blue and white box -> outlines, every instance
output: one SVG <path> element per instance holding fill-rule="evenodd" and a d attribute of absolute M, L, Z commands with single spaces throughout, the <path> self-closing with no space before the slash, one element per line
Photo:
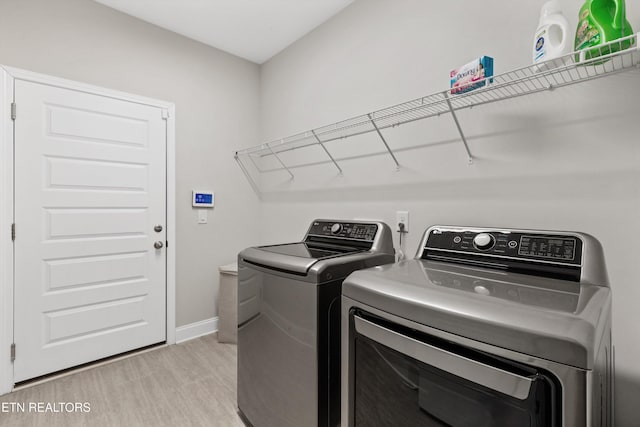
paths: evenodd
<path fill-rule="evenodd" d="M 450 72 L 450 80 L 451 94 L 458 94 L 463 93 L 485 86 L 487 81 L 492 82 L 492 79 L 487 79 L 493 75 L 493 58 L 486 56 L 482 56 Z"/>

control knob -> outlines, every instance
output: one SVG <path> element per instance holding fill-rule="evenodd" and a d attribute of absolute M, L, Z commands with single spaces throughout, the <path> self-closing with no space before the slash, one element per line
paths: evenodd
<path fill-rule="evenodd" d="M 488 233 L 479 233 L 473 238 L 473 243 L 476 248 L 480 250 L 487 250 L 493 247 L 495 243 L 495 239 L 494 236 Z"/>
<path fill-rule="evenodd" d="M 331 229 L 331 233 L 334 234 L 338 234 L 343 228 L 342 224 L 338 223 L 336 223 L 332 225 Z"/>

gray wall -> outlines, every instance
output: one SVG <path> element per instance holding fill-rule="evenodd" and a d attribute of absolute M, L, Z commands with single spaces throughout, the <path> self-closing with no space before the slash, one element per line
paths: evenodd
<path fill-rule="evenodd" d="M 640 112 L 638 71 L 461 112 L 459 117 L 477 161 L 470 167 L 450 115 L 383 131 L 403 167 L 398 171 L 375 134 L 327 144 L 345 171 L 342 177 L 321 151 L 301 150 L 285 156 L 294 163 L 322 163 L 293 169 L 293 182 L 284 171 L 264 173 L 259 178 L 264 190 L 262 243 L 299 239 L 313 217 L 378 218 L 394 224 L 396 210 L 410 210 L 410 230 L 403 248 L 412 258 L 422 232 L 432 223 L 568 230 L 591 233 L 603 242 L 614 296 L 613 317 L 617 364 L 617 426 L 637 425 L 637 402 L 640 395 L 640 340 L 638 336 L 640 288 L 635 282 L 640 246 L 636 243 L 640 225 L 638 119 Z M 261 81 L 262 141 L 272 140 L 448 88 L 450 70 L 480 55 L 494 56 L 496 74 L 530 64 L 532 39 L 542 2 L 507 2 L 500 0 L 465 2 L 461 12 L 459 2 L 360 0 L 262 66 Z M 571 27 L 575 28 L 580 0 L 561 0 Z M 640 31 L 640 10 L 636 2 L 628 2 L 629 19 Z"/>
<path fill-rule="evenodd" d="M 218 283 L 217 267 L 234 261 L 238 250 L 255 243 L 257 199 L 233 160 L 233 152 L 237 147 L 251 145 L 257 137 L 259 68 L 254 64 L 133 18 L 88 0 L 0 0 L 0 63 L 7 65 L 173 102 L 176 106 L 176 128 L 177 222 L 176 226 L 177 276 L 177 325 L 184 325 L 217 316 L 216 302 Z M 216 207 L 209 214 L 209 224 L 198 226 L 196 213 L 191 207 L 191 191 L 195 188 L 216 191 Z"/>

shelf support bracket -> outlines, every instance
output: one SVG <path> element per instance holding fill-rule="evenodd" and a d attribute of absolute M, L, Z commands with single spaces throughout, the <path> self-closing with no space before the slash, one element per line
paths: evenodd
<path fill-rule="evenodd" d="M 234 156 L 235 159 L 244 174 L 249 182 L 251 187 L 258 197 L 260 200 L 261 198 L 261 193 L 259 188 L 257 184 L 254 180 L 251 175 L 246 168 L 244 164 L 240 158 L 238 154 L 238 151 Z"/>
<path fill-rule="evenodd" d="M 247 154 L 247 156 L 250 160 L 254 166 L 255 168 L 258 172 L 263 173 L 263 171 L 259 168 L 257 163 L 255 161 L 253 157 L 251 154 Z"/>
<path fill-rule="evenodd" d="M 400 169 L 400 165 L 385 139 L 374 120 L 371 114 L 369 112 L 367 115 L 373 126 L 384 144 L 386 148 L 396 165 L 396 169 L 398 170 Z"/>
<path fill-rule="evenodd" d="M 468 156 L 469 165 L 473 164 L 473 157 L 471 153 L 465 136 L 463 132 L 460 124 L 454 109 L 451 103 L 450 98 L 447 91 L 445 93 L 445 99 L 449 108 L 449 110 L 452 116 L 463 143 Z"/>
<path fill-rule="evenodd" d="M 278 161 L 281 165 L 288 173 L 290 175 L 291 179 L 294 179 L 294 175 L 290 170 L 284 163 L 272 148 L 269 144 L 266 144 L 270 151 Z"/>
<path fill-rule="evenodd" d="M 311 132 L 318 143 L 324 150 L 325 152 L 331 160 L 338 170 L 340 175 L 342 175 L 343 171 L 334 158 L 327 149 L 324 144 L 323 141 L 321 141 L 313 129 Z"/>

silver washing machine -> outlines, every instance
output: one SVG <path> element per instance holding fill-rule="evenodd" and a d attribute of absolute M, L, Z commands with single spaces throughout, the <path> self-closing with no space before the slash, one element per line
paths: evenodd
<path fill-rule="evenodd" d="M 612 425 L 613 370 L 611 336 L 611 295 L 601 245 L 592 237 L 584 233 L 435 226 L 426 231 L 415 259 L 394 264 L 355 272 L 344 281 L 342 303 L 342 362 L 343 366 L 342 415 L 343 426 L 402 426 L 517 427 L 536 426 L 592 427 Z"/>
<path fill-rule="evenodd" d="M 302 242 L 247 248 L 238 255 L 238 406 L 245 421 L 256 427 L 288 427 L 337 426 L 340 422 L 340 300 L 342 280 L 354 270 L 395 262 L 391 228 L 380 222 L 363 222 L 328 220 L 314 220 Z"/>

